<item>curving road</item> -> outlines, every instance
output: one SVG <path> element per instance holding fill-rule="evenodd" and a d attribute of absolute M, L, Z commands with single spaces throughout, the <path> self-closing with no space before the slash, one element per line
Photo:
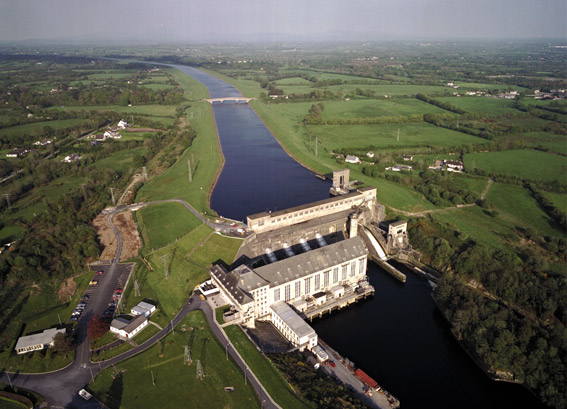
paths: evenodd
<path fill-rule="evenodd" d="M 103 408 L 96 400 L 86 401 L 79 397 L 77 392 L 88 385 L 95 375 L 103 369 L 129 358 L 145 350 L 169 333 L 189 312 L 199 309 L 203 311 L 214 334 L 222 345 L 227 345 L 227 351 L 241 369 L 256 392 L 263 408 L 282 409 L 273 400 L 239 354 L 216 321 L 213 310 L 207 302 L 203 302 L 197 297 L 190 297 L 182 308 L 169 324 L 157 334 L 140 345 L 118 356 L 104 362 L 94 363 L 90 361 L 90 342 L 86 333 L 88 322 L 93 315 L 101 314 L 111 296 L 122 269 L 129 267 L 118 264 L 123 246 L 121 234 L 112 221 L 113 216 L 120 212 L 150 205 L 171 202 L 180 203 L 211 227 L 226 234 L 239 235 L 236 228 L 224 223 L 214 223 L 209 221 L 188 203 L 179 199 L 164 200 L 116 207 L 107 217 L 107 221 L 113 230 L 117 240 L 117 249 L 116 254 L 88 305 L 75 331 L 76 348 L 74 361 L 68 367 L 50 373 L 34 374 L 27 374 L 0 372 L 0 382 L 36 391 L 45 397 L 50 408 Z"/>

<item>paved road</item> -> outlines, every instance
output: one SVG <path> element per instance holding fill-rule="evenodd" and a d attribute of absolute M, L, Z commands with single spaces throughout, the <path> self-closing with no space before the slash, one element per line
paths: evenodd
<path fill-rule="evenodd" d="M 0 372 L 0 382 L 36 391 L 45 397 L 51 408 L 102 408 L 95 400 L 86 401 L 79 397 L 77 392 L 88 385 L 95 375 L 103 369 L 129 358 L 143 351 L 165 336 L 190 312 L 197 309 L 203 310 L 212 329 L 214 334 L 222 345 L 229 345 L 228 352 L 242 370 L 258 395 L 263 408 L 281 409 L 271 398 L 256 377 L 248 368 L 245 362 L 232 345 L 216 321 L 212 308 L 205 302 L 196 297 L 190 297 L 184 306 L 169 324 L 157 334 L 142 344 L 116 357 L 102 363 L 91 363 L 90 358 L 90 342 L 86 333 L 88 322 L 93 315 L 102 313 L 106 306 L 112 294 L 123 268 L 131 268 L 127 265 L 118 264 L 123 244 L 121 234 L 112 222 L 113 216 L 122 211 L 153 204 L 172 202 L 177 202 L 182 204 L 204 222 L 216 230 L 228 234 L 238 235 L 236 229 L 225 223 L 212 223 L 185 201 L 177 199 L 166 200 L 118 207 L 108 214 L 107 219 L 117 239 L 117 251 L 112 263 L 108 266 L 75 331 L 76 346 L 75 359 L 68 367 L 51 373 L 37 374 L 24 374 Z"/>

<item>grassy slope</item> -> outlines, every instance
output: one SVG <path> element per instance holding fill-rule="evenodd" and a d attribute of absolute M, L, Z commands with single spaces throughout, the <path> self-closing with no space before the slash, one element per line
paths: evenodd
<path fill-rule="evenodd" d="M 143 226 L 142 231 L 143 240 L 147 247 L 152 248 L 160 248 L 185 234 L 203 222 L 189 211 L 180 203 L 163 203 L 165 204 L 154 205 L 143 208 L 137 213 L 138 223 Z"/>
<path fill-rule="evenodd" d="M 138 409 L 164 407 L 175 408 L 255 408 L 260 406 L 255 394 L 250 385 L 244 385 L 244 376 L 232 360 L 226 360 L 224 348 L 218 344 L 201 312 L 193 312 L 187 316 L 177 328 L 175 335 L 170 334 L 161 341 L 163 357 L 159 357 L 160 347 L 155 345 L 141 354 L 118 365 L 117 368 L 124 370 L 122 377 L 112 378 L 112 367 L 99 374 L 91 388 L 100 399 L 111 408 L 134 408 Z M 187 344 L 191 347 L 192 365 L 188 366 L 184 363 L 184 348 Z M 200 361 L 206 376 L 201 380 L 196 378 L 196 359 Z M 224 392 L 224 386 L 233 386 L 235 391 L 228 393 Z"/>
<path fill-rule="evenodd" d="M 285 379 L 273 365 L 257 349 L 250 341 L 238 326 L 233 325 L 225 328 L 225 332 L 233 344 L 244 359 L 250 368 L 261 382 L 273 399 L 285 409 L 294 409 L 309 408 L 310 406 L 300 400 L 294 393 Z"/>

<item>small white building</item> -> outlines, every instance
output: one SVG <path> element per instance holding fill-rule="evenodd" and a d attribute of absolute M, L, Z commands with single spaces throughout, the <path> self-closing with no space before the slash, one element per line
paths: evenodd
<path fill-rule="evenodd" d="M 110 325 L 110 331 L 124 338 L 131 339 L 139 332 L 148 325 L 148 319 L 143 315 L 139 315 L 134 318 L 130 320 L 122 317 L 115 318 Z"/>
<path fill-rule="evenodd" d="M 127 122 L 122 119 L 118 122 L 117 126 L 118 128 L 123 129 L 124 129 L 130 126 Z"/>
<path fill-rule="evenodd" d="M 356 164 L 361 164 L 361 160 L 356 156 L 352 155 L 347 155 L 345 159 L 345 162 Z"/>
<path fill-rule="evenodd" d="M 302 352 L 306 347 L 309 351 L 316 346 L 318 341 L 317 335 L 314 329 L 305 322 L 287 303 L 281 301 L 271 305 L 271 320 L 274 325 L 282 334 L 287 339 L 296 347 L 298 347 Z"/>
<path fill-rule="evenodd" d="M 412 169 L 412 166 L 398 164 L 392 167 L 387 167 L 386 170 L 396 171 L 397 172 L 404 171 L 408 171 Z"/>
<path fill-rule="evenodd" d="M 220 293 L 220 292 L 219 288 L 215 285 L 214 284 L 211 279 L 208 280 L 200 284 L 199 287 L 200 292 L 205 296 L 210 296 L 215 294 Z"/>
<path fill-rule="evenodd" d="M 52 328 L 43 331 L 43 332 L 26 336 L 20 337 L 17 342 L 15 348 L 17 354 L 23 354 L 28 352 L 32 352 L 38 350 L 42 350 L 49 347 L 54 345 L 54 339 L 56 334 L 61 333 L 65 334 L 66 330 L 65 328 L 60 329 Z"/>
<path fill-rule="evenodd" d="M 156 306 L 152 304 L 142 301 L 141 302 L 131 309 L 131 314 L 135 316 L 140 315 L 144 315 L 142 316 L 149 317 L 156 310 Z"/>
<path fill-rule="evenodd" d="M 368 151 L 370 152 L 367 152 L 366 156 L 370 158 L 374 158 L 375 155 L 373 151 Z"/>
<path fill-rule="evenodd" d="M 457 161 L 446 160 L 445 162 L 444 160 L 444 167 L 445 165 L 448 171 L 459 172 L 463 172 L 464 170 L 464 166 L 463 162 Z"/>
<path fill-rule="evenodd" d="M 73 154 L 66 156 L 63 161 L 67 163 L 69 163 L 80 159 L 80 155 L 77 153 L 73 153 Z"/>

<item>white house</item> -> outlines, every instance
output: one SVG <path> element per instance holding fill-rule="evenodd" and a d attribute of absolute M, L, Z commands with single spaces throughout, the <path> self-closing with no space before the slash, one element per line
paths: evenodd
<path fill-rule="evenodd" d="M 61 333 L 65 334 L 66 330 L 65 328 L 60 329 L 52 328 L 39 333 L 18 338 L 15 348 L 17 354 L 22 354 L 35 351 L 44 349 L 54 345 L 54 339 L 56 334 Z"/>
<path fill-rule="evenodd" d="M 124 338 L 131 339 L 139 332 L 148 325 L 148 319 L 143 315 L 139 315 L 131 320 L 121 317 L 113 319 L 110 325 L 110 331 Z"/>
<path fill-rule="evenodd" d="M 127 122 L 121 119 L 118 123 L 117 126 L 118 128 L 123 129 L 124 129 L 130 126 Z"/>
<path fill-rule="evenodd" d="M 361 161 L 357 156 L 351 155 L 347 155 L 345 159 L 345 162 L 356 164 L 360 164 L 361 162 Z"/>
<path fill-rule="evenodd" d="M 464 165 L 462 162 L 458 161 L 453 161 L 448 160 L 444 161 L 444 163 L 445 167 L 446 165 L 448 171 L 459 172 L 463 172 L 464 170 Z"/>
<path fill-rule="evenodd" d="M 368 151 L 370 152 L 367 152 L 366 156 L 370 158 L 374 158 L 375 155 L 373 151 Z"/>
<path fill-rule="evenodd" d="M 63 161 L 69 163 L 80 159 L 80 155 L 76 153 L 73 153 L 73 154 L 66 156 Z"/>

